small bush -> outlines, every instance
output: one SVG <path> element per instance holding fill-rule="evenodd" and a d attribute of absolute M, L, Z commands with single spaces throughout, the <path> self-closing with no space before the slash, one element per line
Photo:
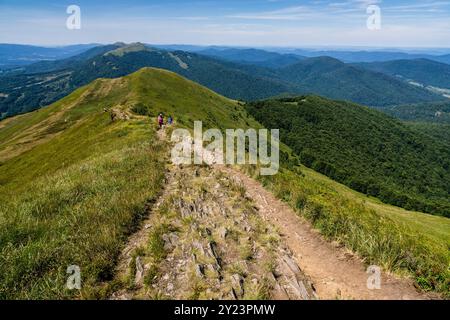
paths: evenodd
<path fill-rule="evenodd" d="M 146 106 L 142 103 L 138 103 L 132 107 L 132 111 L 137 114 L 139 115 L 148 116 L 149 114 L 149 110 L 147 106 Z"/>

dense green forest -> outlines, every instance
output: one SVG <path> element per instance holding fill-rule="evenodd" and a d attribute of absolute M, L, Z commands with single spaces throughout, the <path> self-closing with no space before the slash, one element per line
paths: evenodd
<path fill-rule="evenodd" d="M 315 96 L 303 96 L 301 97 L 261 101 L 246 104 L 247 111 L 267 128 L 280 128 L 281 140 L 293 149 L 299 156 L 303 164 L 359 191 L 378 198 L 387 203 L 414 210 L 450 217 L 450 149 L 448 145 L 429 135 L 420 132 L 378 111 L 347 102 L 333 101 Z"/>
<path fill-rule="evenodd" d="M 440 123 L 418 122 L 405 122 L 405 124 L 411 128 L 420 132 L 431 136 L 443 143 L 447 143 L 450 149 L 450 124 Z"/>
<path fill-rule="evenodd" d="M 442 100 L 445 98 L 418 87 L 409 84 L 392 76 L 376 72 L 344 63 L 336 59 L 328 57 L 318 57 L 303 60 L 295 64 L 277 70 L 280 77 L 285 80 L 300 86 L 302 94 L 316 94 L 333 99 L 347 100 L 365 105 L 383 107 L 393 105 Z"/>
<path fill-rule="evenodd" d="M 393 76 L 400 77 L 406 80 L 413 80 L 425 86 L 431 86 L 450 89 L 450 65 L 445 63 L 438 62 L 427 59 L 416 59 L 412 60 L 398 60 L 381 62 L 363 63 L 358 65 L 369 70 L 380 72 Z"/>
<path fill-rule="evenodd" d="M 387 108 L 381 109 L 382 111 L 399 119 L 409 121 L 429 122 L 442 123 L 450 124 L 450 101 L 443 101 L 445 102 L 427 103 L 406 105 L 394 106 Z"/>

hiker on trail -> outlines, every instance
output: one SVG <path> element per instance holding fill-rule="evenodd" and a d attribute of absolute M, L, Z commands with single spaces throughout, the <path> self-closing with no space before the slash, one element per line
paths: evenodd
<path fill-rule="evenodd" d="M 173 120 L 172 116 L 169 116 L 168 119 L 168 123 L 167 121 L 168 125 L 172 125 L 173 124 Z"/>
<path fill-rule="evenodd" d="M 162 128 L 164 123 L 164 119 L 162 113 L 160 113 L 158 117 L 158 122 L 160 130 Z"/>

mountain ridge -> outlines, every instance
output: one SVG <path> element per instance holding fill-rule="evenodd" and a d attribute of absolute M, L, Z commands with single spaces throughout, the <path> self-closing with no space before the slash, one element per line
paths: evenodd
<path fill-rule="evenodd" d="M 143 67 L 156 67 L 173 71 L 230 98 L 244 100 L 256 100 L 279 95 L 311 93 L 320 94 L 337 99 L 344 99 L 373 106 L 381 106 L 443 100 L 441 96 L 385 75 L 352 67 L 332 58 L 319 58 L 305 59 L 281 69 L 274 69 L 253 65 L 243 65 L 232 62 L 219 60 L 198 54 L 181 51 L 167 51 L 151 48 L 139 43 L 130 45 L 118 43 L 91 49 L 78 56 L 55 62 L 43 62 L 26 67 L 21 71 L 10 71 L 0 77 L 0 114 L 2 118 L 36 109 L 54 102 L 81 86 L 99 77 L 112 78 L 123 76 L 138 70 Z M 308 72 L 308 64 L 324 65 Z"/>
<path fill-rule="evenodd" d="M 389 75 L 393 76 L 400 77 L 406 81 L 414 81 L 424 86 L 432 86 L 450 90 L 450 65 L 423 58 L 419 59 L 411 60 L 396 60 L 384 62 L 366 63 L 357 64 L 357 66 Z"/>
<path fill-rule="evenodd" d="M 346 64 L 334 58 L 328 57 L 314 57 L 316 58 L 305 59 L 297 63 L 278 70 L 278 74 L 285 80 L 292 82 L 302 87 L 303 93 L 318 94 L 332 99 L 347 100 L 364 105 L 381 107 L 390 105 L 405 104 L 403 101 L 409 101 L 409 103 L 413 103 L 418 100 L 434 101 L 446 99 L 430 92 L 426 92 L 421 88 L 414 87 L 399 80 L 379 72 L 367 71 L 361 68 Z"/>

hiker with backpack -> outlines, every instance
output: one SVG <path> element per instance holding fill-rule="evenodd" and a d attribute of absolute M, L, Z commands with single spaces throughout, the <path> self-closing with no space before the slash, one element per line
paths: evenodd
<path fill-rule="evenodd" d="M 172 116 L 169 116 L 168 119 L 168 123 L 167 121 L 168 125 L 172 125 L 173 124 L 173 120 Z"/>

